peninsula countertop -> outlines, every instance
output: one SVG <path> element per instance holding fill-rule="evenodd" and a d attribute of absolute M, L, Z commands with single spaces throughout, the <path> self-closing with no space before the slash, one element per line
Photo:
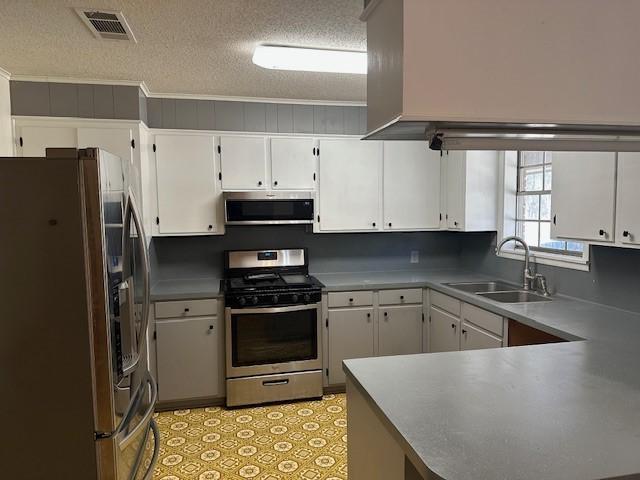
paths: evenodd
<path fill-rule="evenodd" d="M 630 312 L 556 295 L 552 301 L 532 304 L 502 304 L 452 289 L 445 283 L 486 279 L 482 276 L 457 271 L 425 272 L 424 285 L 496 313 L 571 340 L 566 343 L 507 348 L 348 360 L 343 363 L 348 377 L 364 395 L 413 463 L 425 478 L 462 479 L 540 479 L 544 478 L 587 479 L 640 476 L 640 315 Z"/>

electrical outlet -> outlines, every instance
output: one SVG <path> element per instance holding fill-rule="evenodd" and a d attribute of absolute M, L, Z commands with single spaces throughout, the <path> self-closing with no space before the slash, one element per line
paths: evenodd
<path fill-rule="evenodd" d="M 419 251 L 411 251 L 410 258 L 410 263 L 414 264 L 419 263 Z"/>

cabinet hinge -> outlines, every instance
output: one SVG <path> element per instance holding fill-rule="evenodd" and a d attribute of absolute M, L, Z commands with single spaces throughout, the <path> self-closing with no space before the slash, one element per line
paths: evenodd
<path fill-rule="evenodd" d="M 314 173 L 313 175 L 313 179 L 315 182 L 316 178 L 316 173 Z"/>
<path fill-rule="evenodd" d="M 329 326 L 328 319 L 326 319 L 326 328 L 330 327 Z"/>
<path fill-rule="evenodd" d="M 317 156 L 321 155 L 320 154 L 320 149 L 318 146 L 316 150 Z"/>
<path fill-rule="evenodd" d="M 556 225 L 556 215 L 554 215 L 553 218 L 553 224 Z"/>
<path fill-rule="evenodd" d="M 440 213 L 439 216 L 440 221 L 442 221 L 442 213 Z"/>
<path fill-rule="evenodd" d="M 315 157 L 316 153 L 316 149 L 317 148 L 313 147 L 313 154 Z"/>
<path fill-rule="evenodd" d="M 423 312 L 422 314 L 422 320 L 423 324 L 425 320 L 425 316 Z"/>
<path fill-rule="evenodd" d="M 156 225 L 159 225 L 159 217 L 156 217 Z"/>
<path fill-rule="evenodd" d="M 156 152 L 156 145 L 154 142 L 153 147 L 153 152 Z"/>
<path fill-rule="evenodd" d="M 218 154 L 221 154 L 221 145 L 219 145 L 218 144 L 217 149 Z"/>
<path fill-rule="evenodd" d="M 443 155 L 443 151 L 441 149 L 440 151 L 440 157 L 444 156 Z"/>
<path fill-rule="evenodd" d="M 317 221 L 320 222 L 320 215 L 317 216 Z"/>
<path fill-rule="evenodd" d="M 131 146 L 134 150 L 135 148 L 135 139 L 132 139 L 131 142 Z"/>
<path fill-rule="evenodd" d="M 329 374 L 329 369 L 327 368 L 326 367 L 325 372 L 325 373 L 328 378 Z"/>
<path fill-rule="evenodd" d="M 23 138 L 21 135 L 19 138 L 19 143 L 20 147 L 23 147 Z"/>
<path fill-rule="evenodd" d="M 155 330 L 153 333 L 153 340 L 156 340 L 157 338 L 157 333 Z"/>
<path fill-rule="evenodd" d="M 222 178 L 222 174 L 223 173 L 219 172 L 218 177 L 218 178 L 221 182 Z"/>
<path fill-rule="evenodd" d="M 107 439 L 111 438 L 111 434 L 106 432 L 105 432 L 98 431 L 94 432 L 94 439 L 97 440 Z"/>

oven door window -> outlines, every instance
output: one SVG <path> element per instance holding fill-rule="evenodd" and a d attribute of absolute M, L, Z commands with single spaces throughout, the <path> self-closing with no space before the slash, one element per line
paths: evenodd
<path fill-rule="evenodd" d="M 310 360 L 318 359 L 317 308 L 313 309 L 274 313 L 240 313 L 232 314 L 231 320 L 232 332 L 232 367 L 240 367 Z"/>

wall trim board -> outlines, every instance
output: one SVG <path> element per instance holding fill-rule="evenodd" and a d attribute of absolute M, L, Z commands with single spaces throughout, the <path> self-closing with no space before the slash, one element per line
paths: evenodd
<path fill-rule="evenodd" d="M 279 103 L 298 105 L 352 106 L 366 106 L 366 102 L 358 101 L 329 101 L 310 99 L 296 99 L 269 97 L 250 97 L 198 94 L 176 93 L 154 92 L 150 90 L 144 81 L 96 79 L 73 77 L 45 76 L 29 75 L 11 75 L 11 80 L 48 83 L 62 83 L 85 84 L 136 86 L 140 88 L 147 98 L 153 98 L 189 99 L 194 100 L 213 100 L 235 102 Z M 0 74 L 4 71 L 9 79 L 9 73 L 0 68 Z"/>
<path fill-rule="evenodd" d="M 20 126 L 31 125 L 50 125 L 52 121 L 59 123 L 68 123 L 75 126 L 98 125 L 102 127 L 111 126 L 114 128 L 125 126 L 142 126 L 148 130 L 149 129 L 142 120 L 116 119 L 83 118 L 77 117 L 63 117 L 41 116 L 32 116 L 12 115 L 12 120 L 20 122 Z"/>
<path fill-rule="evenodd" d="M 10 72 L 9 72 L 1 67 L 0 68 L 0 77 L 3 77 L 9 80 L 12 78 Z"/>

